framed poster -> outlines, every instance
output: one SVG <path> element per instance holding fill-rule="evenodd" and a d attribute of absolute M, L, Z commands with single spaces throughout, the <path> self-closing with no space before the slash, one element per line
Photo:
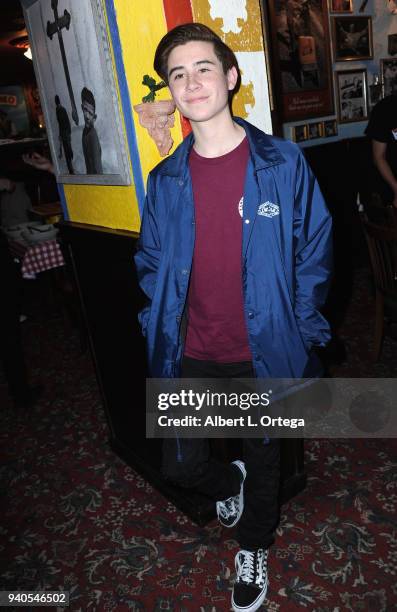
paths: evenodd
<path fill-rule="evenodd" d="M 338 109 L 339 123 L 347 123 L 366 120 L 368 116 L 367 83 L 367 73 L 365 69 L 353 69 L 355 70 L 341 71 L 336 72 L 336 85 L 338 104 Z"/>
<path fill-rule="evenodd" d="M 368 16 L 345 17 L 332 17 L 332 39 L 334 55 L 334 61 L 363 60 L 371 59 L 373 55 L 372 24 L 372 19 Z"/>
<path fill-rule="evenodd" d="M 385 97 L 392 94 L 397 93 L 397 59 L 385 58 L 380 60 L 380 67 L 381 79 L 383 91 L 383 96 Z"/>
<path fill-rule="evenodd" d="M 271 0 L 269 4 L 273 49 L 274 80 L 278 88 L 277 95 L 284 122 L 320 116 L 334 113 L 331 68 L 329 49 L 328 9 L 327 0 Z"/>
<path fill-rule="evenodd" d="M 131 183 L 130 166 L 119 107 L 103 6 L 100 0 L 21 0 L 24 12 L 50 147 L 57 181 L 62 183 L 124 185 Z"/>

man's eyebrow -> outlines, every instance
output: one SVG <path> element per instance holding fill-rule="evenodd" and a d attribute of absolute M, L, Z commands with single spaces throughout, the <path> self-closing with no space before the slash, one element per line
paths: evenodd
<path fill-rule="evenodd" d="M 194 63 L 194 67 L 195 66 L 203 64 L 210 64 L 215 65 L 215 62 L 214 62 L 210 60 L 204 59 L 205 60 L 201 60 Z M 172 74 L 176 71 L 183 69 L 185 67 L 182 65 L 180 66 L 176 66 L 171 69 L 168 75 L 168 78 L 170 78 Z"/>

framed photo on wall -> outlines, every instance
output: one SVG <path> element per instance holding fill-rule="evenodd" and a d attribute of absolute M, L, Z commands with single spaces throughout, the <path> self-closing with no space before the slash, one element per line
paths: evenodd
<path fill-rule="evenodd" d="M 329 4 L 330 12 L 337 13 L 352 13 L 353 11 L 353 0 L 329 0 Z"/>
<path fill-rule="evenodd" d="M 311 139 L 317 139 L 322 137 L 323 135 L 323 123 L 321 122 L 318 122 L 314 123 L 309 123 L 308 126 L 308 138 Z"/>
<path fill-rule="evenodd" d="M 24 12 L 50 147 L 57 181 L 62 183 L 124 185 L 131 183 L 130 165 L 115 82 L 105 17 L 101 0 L 21 0 Z"/>
<path fill-rule="evenodd" d="M 292 131 L 292 140 L 297 143 L 303 142 L 307 140 L 308 138 L 308 131 L 307 126 L 306 124 L 303 124 L 299 125 L 293 126 Z"/>
<path fill-rule="evenodd" d="M 338 134 L 338 127 L 337 122 L 334 118 L 329 120 L 325 120 L 323 123 L 323 135 L 325 138 L 337 136 Z"/>
<path fill-rule="evenodd" d="M 367 73 L 365 69 L 353 69 L 355 70 L 340 71 L 336 72 L 335 76 L 336 80 L 336 87 L 338 103 L 338 109 L 339 123 L 347 123 L 366 120 L 368 116 L 367 81 Z"/>
<path fill-rule="evenodd" d="M 269 14 L 272 36 L 272 63 L 274 70 L 274 81 L 277 85 L 276 94 L 281 109 L 282 119 L 285 122 L 321 116 L 333 113 L 333 88 L 329 48 L 328 9 L 327 0 L 308 0 L 300 2 L 288 0 L 270 0 L 269 5 Z"/>
<path fill-rule="evenodd" d="M 383 93 L 384 98 L 385 97 L 394 93 L 397 93 L 397 59 L 388 58 L 380 59 L 380 70 Z"/>
<path fill-rule="evenodd" d="M 332 17 L 332 41 L 334 56 L 334 61 L 364 60 L 371 59 L 373 55 L 372 20 L 370 16 L 354 16 L 350 17 L 343 16 L 339 17 Z"/>

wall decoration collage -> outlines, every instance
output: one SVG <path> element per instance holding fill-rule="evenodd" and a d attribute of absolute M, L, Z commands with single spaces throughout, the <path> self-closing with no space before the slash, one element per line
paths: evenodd
<path fill-rule="evenodd" d="M 372 83 L 368 83 L 367 69 L 363 66 L 348 69 L 339 63 L 352 62 L 365 62 L 374 58 L 374 49 L 372 27 L 372 16 L 362 14 L 366 7 L 365 1 L 354 6 L 353 0 L 305 0 L 299 3 L 288 0 L 280 0 L 271 3 L 270 18 L 272 24 L 274 48 L 279 57 L 276 67 L 277 81 L 279 81 L 278 95 L 282 109 L 282 119 L 284 123 L 303 121 L 290 127 L 292 140 L 298 143 L 318 139 L 338 136 L 338 126 L 368 120 L 371 108 L 382 98 L 397 91 L 397 59 L 384 57 L 379 60 L 379 75 L 372 75 Z M 397 34 L 389 34 L 388 39 L 388 55 L 397 55 Z M 335 113 L 336 117 L 315 121 L 309 121 L 319 117 L 329 116 Z M 336 64 L 333 75 L 331 60 Z"/>

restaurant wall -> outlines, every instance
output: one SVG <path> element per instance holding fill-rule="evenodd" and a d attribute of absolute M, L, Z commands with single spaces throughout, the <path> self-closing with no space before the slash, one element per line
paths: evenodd
<path fill-rule="evenodd" d="M 353 0 L 353 12 L 347 16 L 359 16 L 363 15 L 372 17 L 374 59 L 365 61 L 345 61 L 332 63 L 332 72 L 339 70 L 346 70 L 363 68 L 367 70 L 368 85 L 373 84 L 373 75 L 380 75 L 379 59 L 391 57 L 388 53 L 388 35 L 397 33 L 397 15 L 391 14 L 391 8 L 395 5 L 394 0 L 368 0 L 364 12 L 359 12 L 364 0 Z M 315 146 L 329 143 L 348 138 L 363 137 L 368 120 L 339 124 L 338 129 L 338 135 L 334 137 L 320 138 L 300 143 L 301 147 Z M 283 134 L 285 138 L 292 139 L 293 126 L 305 123 L 305 121 L 297 121 L 283 124 Z M 335 113 L 322 117 L 308 119 L 306 123 L 315 122 L 337 118 L 337 106 L 336 93 L 334 84 L 334 93 Z M 331 13 L 330 16 L 330 33 L 331 31 Z"/>
<path fill-rule="evenodd" d="M 127 0 L 105 0 L 115 70 L 117 75 L 120 105 L 124 121 L 124 128 L 129 148 L 133 179 L 133 185 L 127 186 L 63 185 L 60 189 L 69 220 L 112 228 L 138 231 L 145 193 L 145 187 L 148 173 L 161 159 L 155 143 L 139 122 L 137 113 L 133 109 L 149 91 L 142 83 L 142 78 L 146 74 L 159 80 L 153 69 L 153 59 L 156 46 L 163 35 L 175 26 L 186 21 L 202 21 L 212 28 L 235 50 L 242 72 L 242 86 L 234 101 L 234 112 L 268 132 L 272 132 L 268 86 L 267 71 L 259 0 L 225 0 L 221 1 L 203 0 L 147 0 L 143 2 L 131 2 Z M 189 130 L 189 126 L 178 115 L 171 132 L 174 143 L 171 153 Z M 170 98 L 167 88 L 157 91 L 156 101 Z"/>

